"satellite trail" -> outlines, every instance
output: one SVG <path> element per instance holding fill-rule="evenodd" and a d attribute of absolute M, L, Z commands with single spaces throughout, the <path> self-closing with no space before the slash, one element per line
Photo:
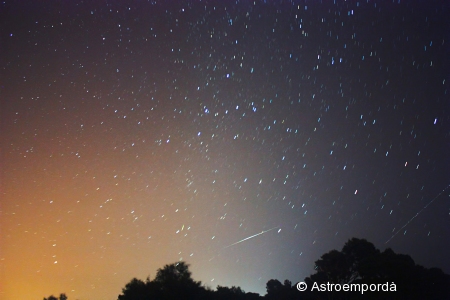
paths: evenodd
<path fill-rule="evenodd" d="M 435 197 L 429 202 L 419 211 L 405 224 L 396 232 L 384 243 L 386 244 L 388 243 L 402 230 L 412 221 L 424 210 L 433 202 L 450 187 L 450 184 L 449 184 Z"/>
<path fill-rule="evenodd" d="M 262 234 L 263 234 L 272 230 L 277 229 L 280 227 L 275 227 L 268 230 L 262 231 L 261 232 L 246 238 L 232 244 L 225 247 L 224 248 L 224 249 L 235 245 L 250 239 Z"/>

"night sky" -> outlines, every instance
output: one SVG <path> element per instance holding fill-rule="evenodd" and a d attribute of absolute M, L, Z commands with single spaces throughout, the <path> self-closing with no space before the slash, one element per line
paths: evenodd
<path fill-rule="evenodd" d="M 51 294 L 66 293 L 69 299 L 115 299 L 132 277 L 153 279 L 157 269 L 182 259 L 191 265 L 192 277 L 210 287 L 236 285 L 248 291 L 264 294 L 268 279 L 300 281 L 314 272 L 314 261 L 332 249 L 340 250 L 349 237 L 365 238 L 381 250 L 391 247 L 395 252 L 411 255 L 415 262 L 426 267 L 438 267 L 450 274 L 450 59 L 450 5 L 448 1 L 363 0 L 282 1 L 3 1 L 0 5 L 1 194 L 0 299 L 40 299 Z"/>

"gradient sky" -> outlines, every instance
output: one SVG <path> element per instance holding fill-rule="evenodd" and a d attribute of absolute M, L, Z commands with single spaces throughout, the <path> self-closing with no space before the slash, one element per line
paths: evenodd
<path fill-rule="evenodd" d="M 450 157 L 450 38 L 449 5 L 448 1 L 331 1 L 5 1 L 0 4 L 1 198 L 0 299 L 40 299 L 51 294 L 66 293 L 70 299 L 115 299 L 130 278 L 153 278 L 157 269 L 182 259 L 191 265 L 194 278 L 213 288 L 219 285 L 242 287 L 246 291 L 265 293 L 265 283 L 272 278 L 296 282 L 313 273 L 314 261 L 331 249 L 340 249 L 350 237 L 366 238 L 381 250 L 390 247 L 397 252 L 411 255 L 416 263 L 450 272 Z"/>

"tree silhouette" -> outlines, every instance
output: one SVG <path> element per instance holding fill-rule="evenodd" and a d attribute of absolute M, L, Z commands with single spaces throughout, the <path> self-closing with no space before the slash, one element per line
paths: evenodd
<path fill-rule="evenodd" d="M 245 291 L 244 291 L 239 287 L 232 286 L 231 288 L 227 287 L 219 286 L 217 286 L 214 298 L 216 300 L 223 300 L 234 299 L 238 300 L 245 299 Z"/>
<path fill-rule="evenodd" d="M 341 251 L 333 250 L 322 255 L 320 259 L 315 262 L 316 273 L 304 279 L 310 288 L 314 283 L 321 284 L 325 283 L 344 284 L 358 283 L 363 284 L 374 284 L 395 283 L 397 292 L 371 292 L 363 295 L 357 292 L 314 291 L 303 294 L 312 299 L 450 299 L 450 275 L 445 274 L 439 269 L 427 269 L 416 264 L 410 256 L 396 253 L 388 248 L 382 253 L 371 243 L 363 239 L 352 238 L 346 243 Z"/>
<path fill-rule="evenodd" d="M 121 300 L 131 300 L 174 299 L 206 299 L 211 292 L 201 286 L 201 282 L 194 281 L 191 277 L 191 273 L 189 270 L 189 265 L 184 262 L 179 262 L 168 265 L 166 265 L 162 268 L 157 270 L 156 278 L 151 282 L 149 278 L 144 282 L 138 279 L 134 278 L 128 283 L 126 285 L 118 299 Z"/>
<path fill-rule="evenodd" d="M 194 281 L 191 277 L 191 273 L 189 270 L 189 265 L 184 262 L 177 262 L 177 263 L 166 265 L 162 269 L 158 269 L 154 282 L 159 285 L 160 290 L 165 299 L 180 299 L 180 295 L 182 295 L 184 299 L 197 299 L 202 293 L 203 288 L 201 286 L 201 282 Z"/>
<path fill-rule="evenodd" d="M 346 283 L 350 281 L 352 277 L 352 273 L 350 271 L 350 262 L 346 258 L 344 254 L 336 250 L 334 250 L 322 255 L 320 259 L 315 262 L 315 268 L 318 272 L 327 276 L 321 277 L 322 280 L 338 283 Z"/>
<path fill-rule="evenodd" d="M 296 296 L 299 296 L 299 293 L 295 286 L 292 286 L 292 282 L 288 280 L 285 280 L 283 285 L 280 281 L 279 281 L 275 279 L 272 279 L 267 282 L 266 287 L 266 292 L 265 299 L 284 300 L 297 299 Z"/>
<path fill-rule="evenodd" d="M 143 300 L 147 299 L 150 295 L 150 291 L 148 285 L 149 281 L 147 278 L 147 282 L 142 282 L 144 281 L 134 278 L 124 286 L 126 287 L 121 290 L 123 294 L 118 297 L 119 300 Z"/>
<path fill-rule="evenodd" d="M 378 249 L 371 243 L 364 239 L 352 238 L 345 244 L 341 252 L 344 256 L 348 267 L 349 275 L 348 282 L 351 282 L 357 279 L 372 279 L 376 277 L 377 262 L 377 258 L 380 253 Z"/>
<path fill-rule="evenodd" d="M 416 264 L 410 256 L 396 253 L 390 249 L 381 252 L 371 243 L 364 239 L 351 238 L 343 247 L 341 251 L 332 250 L 322 255 L 315 263 L 315 273 L 304 279 L 309 288 L 301 293 L 288 279 L 282 283 L 276 279 L 269 280 L 266 285 L 267 294 L 263 297 L 255 293 L 246 293 L 239 287 L 228 287 L 218 286 L 215 291 L 202 286 L 201 282 L 193 280 L 188 264 L 184 262 L 179 262 L 165 266 L 157 271 L 155 279 L 151 281 L 148 277 L 145 282 L 135 278 L 126 284 L 118 298 L 120 300 L 170 300 L 175 299 L 198 300 L 256 300 L 264 298 L 270 300 L 313 300 L 330 299 L 336 300 L 343 299 L 349 300 L 356 299 L 429 299 L 433 300 L 444 299 L 450 299 L 450 276 L 436 268 L 427 269 Z M 310 290 L 315 283 L 320 284 L 328 283 L 337 284 L 395 284 L 396 292 L 380 291 L 374 291 L 362 293 L 357 291 L 350 292 L 324 291 Z M 53 296 L 45 300 L 59 300 Z"/>
<path fill-rule="evenodd" d="M 191 273 L 189 270 L 189 265 L 184 262 L 177 262 L 177 263 L 166 265 L 161 269 L 158 269 L 154 281 L 165 285 L 170 284 L 180 284 L 180 283 L 197 286 L 201 286 L 201 282 L 194 281 L 191 277 Z"/>
<path fill-rule="evenodd" d="M 58 299 L 57 297 L 56 297 L 52 295 L 47 298 L 44 297 L 43 300 L 66 300 L 69 298 L 63 293 L 61 293 Z"/>

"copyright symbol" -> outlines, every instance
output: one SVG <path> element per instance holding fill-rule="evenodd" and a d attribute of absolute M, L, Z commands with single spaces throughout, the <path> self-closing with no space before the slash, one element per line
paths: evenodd
<path fill-rule="evenodd" d="M 296 286 L 299 291 L 305 291 L 307 288 L 307 284 L 304 282 L 298 282 Z"/>

